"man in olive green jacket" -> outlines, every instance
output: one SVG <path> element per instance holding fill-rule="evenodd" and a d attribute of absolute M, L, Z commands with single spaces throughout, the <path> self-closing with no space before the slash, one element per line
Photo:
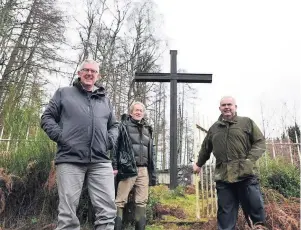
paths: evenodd
<path fill-rule="evenodd" d="M 260 158 L 265 151 L 265 139 L 260 130 L 254 122 L 250 118 L 237 116 L 236 110 L 237 106 L 234 97 L 223 97 L 220 102 L 220 108 L 221 114 L 218 120 L 210 128 L 203 142 L 199 153 L 198 160 L 193 166 L 194 172 L 200 172 L 201 168 L 210 157 L 211 151 L 215 155 L 216 161 L 215 177 L 218 200 L 218 211 L 217 215 L 218 225 L 218 230 L 235 230 L 239 205 L 239 202 L 243 209 L 244 213 L 250 217 L 254 225 L 255 229 L 265 229 L 264 225 L 265 221 L 265 216 L 263 200 L 260 190 L 255 162 Z"/>

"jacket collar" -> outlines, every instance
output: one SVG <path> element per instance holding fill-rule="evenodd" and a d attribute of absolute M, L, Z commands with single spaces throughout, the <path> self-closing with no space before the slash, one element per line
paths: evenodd
<path fill-rule="evenodd" d="M 137 121 L 132 118 L 131 115 L 127 114 L 123 114 L 121 117 L 121 121 L 129 121 L 134 124 L 147 126 L 148 125 L 145 119 L 143 117 L 141 121 Z"/>
<path fill-rule="evenodd" d="M 103 86 L 99 85 L 97 85 L 95 84 L 92 91 L 92 95 L 101 96 L 105 96 L 106 92 L 105 93 L 105 88 Z M 87 93 L 87 91 L 82 85 L 80 81 L 80 78 L 76 78 L 73 83 L 73 86 L 77 88 L 80 92 L 85 93 Z"/>
<path fill-rule="evenodd" d="M 218 121 L 217 123 L 221 125 L 226 125 L 226 123 L 234 124 L 238 122 L 238 119 L 237 112 L 236 112 L 233 118 L 231 119 L 233 120 L 224 120 L 221 113 L 220 117 L 219 115 Z"/>
<path fill-rule="evenodd" d="M 133 119 L 132 119 L 131 115 L 127 114 L 123 114 L 121 117 L 121 124 L 124 125 L 125 125 L 125 123 L 134 125 L 135 126 L 140 125 L 138 126 L 143 126 L 149 130 L 151 136 L 152 136 L 153 130 L 153 129 L 147 122 L 144 118 L 138 123 L 138 122 Z"/>

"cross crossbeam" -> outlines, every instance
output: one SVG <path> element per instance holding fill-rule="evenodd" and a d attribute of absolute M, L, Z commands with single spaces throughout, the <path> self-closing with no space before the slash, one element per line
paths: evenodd
<path fill-rule="evenodd" d="M 172 80 L 177 80 L 178 83 L 211 83 L 212 81 L 212 74 L 198 74 L 182 73 L 173 75 L 169 73 L 147 73 L 137 72 L 139 73 L 135 73 L 135 80 L 139 82 L 169 82 Z"/>

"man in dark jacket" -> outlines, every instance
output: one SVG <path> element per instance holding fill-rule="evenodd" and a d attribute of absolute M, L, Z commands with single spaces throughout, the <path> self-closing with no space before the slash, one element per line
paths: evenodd
<path fill-rule="evenodd" d="M 79 78 L 75 82 L 73 86 L 60 88 L 54 94 L 41 118 L 41 126 L 50 138 L 57 143 L 58 148 L 55 160 L 58 192 L 59 197 L 58 216 L 58 222 L 56 230 L 80 230 L 80 224 L 76 215 L 76 211 L 81 193 L 83 184 L 86 177 L 90 198 L 96 214 L 95 229 L 99 230 L 106 229 L 113 229 L 116 212 L 113 169 L 108 151 L 116 144 L 118 133 L 118 125 L 110 102 L 106 95 L 103 87 L 96 88 L 94 85 L 99 76 L 99 64 L 92 60 L 86 60 L 80 65 L 78 73 Z"/>
<path fill-rule="evenodd" d="M 146 225 L 146 206 L 148 199 L 148 193 L 149 185 L 155 185 L 156 181 L 155 170 L 154 154 L 152 138 L 152 128 L 148 125 L 144 119 L 145 107 L 141 102 L 134 102 L 130 108 L 130 115 L 123 115 L 121 120 L 118 143 L 116 154 L 116 163 L 113 163 L 113 167 L 118 170 L 117 178 L 119 180 L 116 200 L 117 210 L 117 217 L 115 223 L 115 229 L 120 230 L 122 226 L 123 209 L 127 202 L 128 196 L 134 186 L 135 192 L 135 230 L 144 230 Z"/>
<path fill-rule="evenodd" d="M 256 229 L 265 229 L 264 225 L 265 221 L 265 216 L 263 200 L 258 181 L 257 170 L 255 163 L 262 155 L 266 150 L 265 139 L 260 130 L 254 122 L 250 118 L 237 116 L 236 112 L 237 106 L 234 98 L 230 97 L 223 97 L 220 102 L 220 107 L 221 115 L 218 120 L 210 128 L 202 144 L 197 163 L 193 165 L 194 172 L 200 172 L 201 168 L 209 158 L 212 151 L 216 159 L 215 177 L 218 200 L 218 211 L 217 215 L 218 225 L 218 230 L 235 230 L 239 205 L 240 203 L 247 218 L 250 217 Z"/>

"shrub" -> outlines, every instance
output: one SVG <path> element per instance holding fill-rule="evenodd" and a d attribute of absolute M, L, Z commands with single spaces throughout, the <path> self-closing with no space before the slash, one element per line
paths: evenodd
<path fill-rule="evenodd" d="M 183 186 L 179 186 L 181 185 L 177 186 L 174 190 L 171 190 L 171 197 L 175 198 L 178 197 L 185 197 L 185 187 Z"/>
<path fill-rule="evenodd" d="M 5 205 L 5 209 L 2 214 L 0 224 L 5 223 L 5 227 L 13 227 L 20 220 L 29 216 L 38 217 L 43 214 L 52 217 L 56 214 L 57 196 L 55 192 L 50 192 L 44 189 L 44 185 L 47 180 L 52 160 L 54 159 L 55 145 L 39 127 L 40 113 L 39 107 L 34 105 L 30 106 L 25 106 L 17 108 L 13 110 L 8 109 L 9 113 L 7 111 L 2 124 L 4 128 L 0 130 L 2 133 L 2 138 L 10 140 L 0 142 L 0 152 L 3 153 L 0 159 L 0 167 L 2 171 L 2 178 L 0 174 L 0 189 L 4 192 L 3 201 Z M 3 175 L 6 175 L 11 181 L 10 186 L 7 186 L 7 181 L 3 180 Z M 36 219 L 32 219 L 34 224 Z"/>
<path fill-rule="evenodd" d="M 275 159 L 265 158 L 264 157 L 260 159 L 259 163 L 261 183 L 263 187 L 274 189 L 286 197 L 300 197 L 300 169 L 293 165 L 284 158 L 279 157 Z"/>
<path fill-rule="evenodd" d="M 155 205 L 159 203 L 160 201 L 160 196 L 167 192 L 168 190 L 169 189 L 165 186 L 160 185 L 158 186 L 150 187 L 149 192 L 149 198 L 146 211 L 147 219 L 150 222 L 155 219 L 155 212 L 154 214 Z"/>

